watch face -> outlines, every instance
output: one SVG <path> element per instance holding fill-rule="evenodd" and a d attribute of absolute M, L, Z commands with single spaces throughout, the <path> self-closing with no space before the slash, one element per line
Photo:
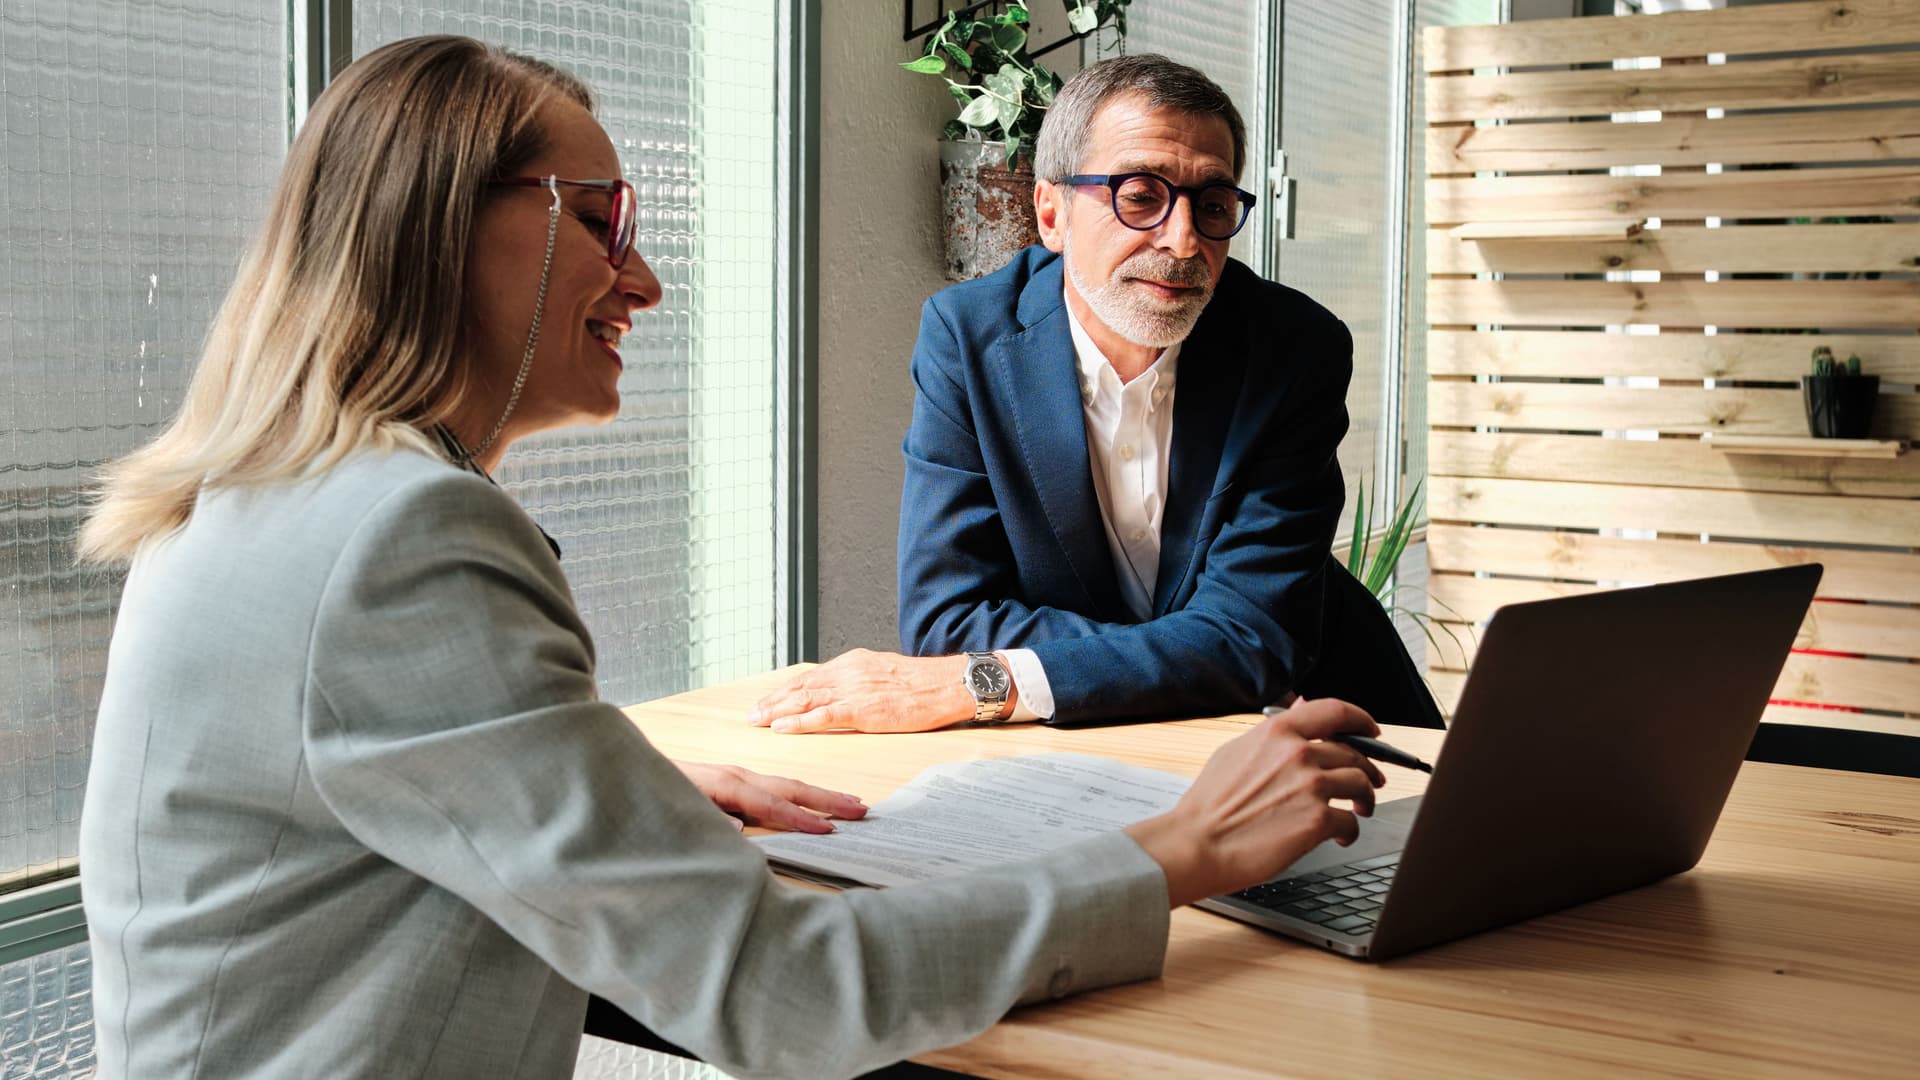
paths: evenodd
<path fill-rule="evenodd" d="M 967 674 L 969 685 L 976 694 L 982 697 L 994 697 L 1005 693 L 1009 686 L 1009 677 L 1004 667 L 997 663 L 979 663 L 971 667 Z"/>

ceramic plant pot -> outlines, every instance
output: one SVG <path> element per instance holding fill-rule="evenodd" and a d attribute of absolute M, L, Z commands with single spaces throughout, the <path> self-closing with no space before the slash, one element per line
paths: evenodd
<path fill-rule="evenodd" d="M 1871 430 L 1873 411 L 1878 395 L 1880 377 L 1871 375 L 1807 375 L 1800 378 L 1803 398 L 1810 433 L 1815 437 L 1832 438 L 1867 438 Z"/>
<path fill-rule="evenodd" d="M 946 278 L 959 282 L 985 275 L 1005 265 L 1018 252 L 1039 239 L 1032 206 L 1034 181 L 1030 160 L 1023 157 L 1019 170 L 1006 169 L 1004 143 L 968 140 L 942 140 L 940 170 L 943 210 L 942 235 Z"/>

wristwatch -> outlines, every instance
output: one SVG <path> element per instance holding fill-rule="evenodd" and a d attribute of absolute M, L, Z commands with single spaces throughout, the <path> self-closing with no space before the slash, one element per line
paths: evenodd
<path fill-rule="evenodd" d="M 1001 713 L 1008 699 L 1012 684 L 1011 676 L 1005 664 L 991 652 L 967 652 L 968 663 L 963 678 L 963 684 L 976 702 L 974 723 L 999 723 L 1005 720 Z"/>

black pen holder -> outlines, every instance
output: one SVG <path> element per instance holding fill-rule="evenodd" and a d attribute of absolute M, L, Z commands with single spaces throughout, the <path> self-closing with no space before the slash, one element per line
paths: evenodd
<path fill-rule="evenodd" d="M 1873 412 L 1878 396 L 1880 377 L 1875 375 L 1807 375 L 1799 377 L 1810 435 L 1823 438 L 1867 438 L 1871 430 Z"/>

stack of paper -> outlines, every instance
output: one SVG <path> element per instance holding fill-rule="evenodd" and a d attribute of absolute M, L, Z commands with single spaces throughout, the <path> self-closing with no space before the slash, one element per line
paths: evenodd
<path fill-rule="evenodd" d="M 1083 754 L 1054 753 L 943 764 L 928 768 L 857 821 L 836 822 L 836 833 L 822 835 L 783 833 L 755 838 L 771 861 L 797 876 L 833 885 L 895 885 L 964 873 L 1003 862 L 1026 859 L 1094 834 L 1108 833 L 1169 810 L 1192 782 L 1185 777 Z"/>

